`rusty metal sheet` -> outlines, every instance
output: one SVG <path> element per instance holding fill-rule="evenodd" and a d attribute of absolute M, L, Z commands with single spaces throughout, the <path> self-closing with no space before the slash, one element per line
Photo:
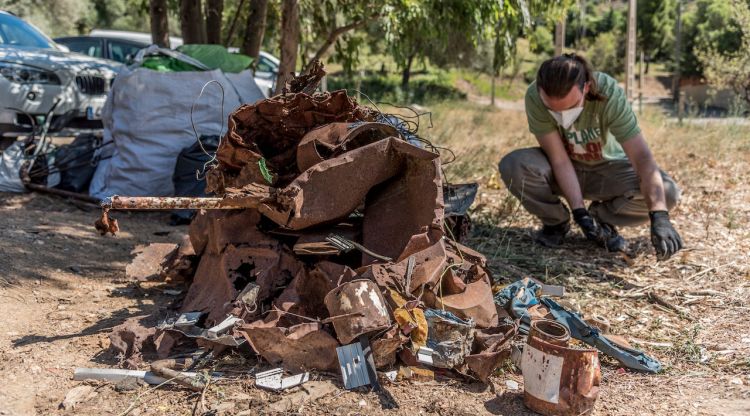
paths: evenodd
<path fill-rule="evenodd" d="M 288 249 L 283 248 L 278 241 L 269 239 L 252 242 L 253 246 L 247 245 L 234 246 L 230 244 L 219 254 L 206 253 L 202 256 L 193 281 L 183 302 L 182 311 L 200 311 L 209 313 L 207 320 L 210 324 L 222 320 L 233 308 L 232 302 L 249 281 L 259 285 L 257 300 L 260 305 L 271 300 L 271 296 L 289 283 L 296 274 L 304 271 L 304 265 L 295 258 Z M 257 313 L 261 312 L 260 307 Z"/>
<path fill-rule="evenodd" d="M 317 262 L 314 267 L 305 273 L 299 273 L 273 303 L 278 309 L 311 318 L 323 319 L 329 316 L 328 310 L 324 302 L 325 296 L 343 282 L 354 280 L 356 275 L 354 271 L 347 266 L 327 261 Z M 297 318 L 284 315 L 285 323 L 294 324 L 304 322 Z"/>
<path fill-rule="evenodd" d="M 346 217 L 356 209 L 375 186 L 392 179 L 403 178 L 408 166 L 426 164 L 434 171 L 431 180 L 437 175 L 438 155 L 421 149 L 397 139 L 389 138 L 353 150 L 338 157 L 321 162 L 302 173 L 283 189 L 278 189 L 275 203 L 260 204 L 259 211 L 286 228 L 293 229 L 302 229 L 317 225 L 329 223 Z M 422 227 L 442 228 L 442 201 L 437 215 L 433 203 L 417 204 L 418 197 L 408 197 L 402 194 L 400 197 L 415 202 L 399 212 L 399 216 L 414 217 L 399 234 L 399 238 L 390 244 L 368 242 L 366 225 L 363 231 L 364 245 L 376 252 L 394 258 L 399 255 L 413 234 L 422 232 Z M 395 201 L 381 200 L 381 206 Z M 391 222 L 385 221 L 383 228 L 389 227 Z M 427 192 L 423 190 L 412 189 L 416 192 Z M 434 191 L 440 194 L 440 186 Z M 424 187 L 425 183 L 418 181 Z"/>
<path fill-rule="evenodd" d="M 162 262 L 162 268 L 161 277 L 166 281 L 173 282 L 180 282 L 185 281 L 193 277 L 198 260 L 190 239 L 189 235 L 184 235 L 176 250 Z"/>
<path fill-rule="evenodd" d="M 492 294 L 490 283 L 488 278 L 485 276 L 477 280 L 466 285 L 466 290 L 462 293 L 444 296 L 440 297 L 439 293 L 427 292 L 424 294 L 430 294 L 425 303 L 433 303 L 435 308 L 443 308 L 452 312 L 462 319 L 467 319 L 471 318 L 475 320 L 477 327 L 482 328 L 489 328 L 498 325 L 498 314 L 493 302 L 490 301 Z"/>
<path fill-rule="evenodd" d="M 296 160 L 298 168 L 302 172 L 324 160 L 336 157 L 343 153 L 389 137 L 400 137 L 399 132 L 391 125 L 379 123 L 354 122 L 356 123 L 331 123 L 312 130 L 303 137 L 297 148 Z"/>
<path fill-rule="evenodd" d="M 517 327 L 514 322 L 510 320 L 502 321 L 498 326 L 491 328 L 482 330 L 480 329 L 475 331 L 474 345 L 471 354 L 465 357 L 465 361 L 471 373 L 485 383 L 491 374 L 507 359 L 511 356 L 511 342 L 513 338 L 517 333 Z"/>
<path fill-rule="evenodd" d="M 365 107 L 361 107 L 343 90 L 333 92 L 310 95 L 302 93 L 280 95 L 249 105 L 243 105 L 229 116 L 228 131 L 221 143 L 217 152 L 217 158 L 221 167 L 214 171 L 222 174 L 207 176 L 207 183 L 209 190 L 220 191 L 226 187 L 240 187 L 251 182 L 264 183 L 258 162 L 263 158 L 279 183 L 283 186 L 299 172 L 296 165 L 296 149 L 303 136 L 315 127 L 336 122 L 374 121 L 374 113 Z M 247 171 L 241 174 L 242 169 Z"/>
<path fill-rule="evenodd" d="M 243 334 L 255 351 L 270 363 L 274 365 L 282 365 L 286 371 L 303 371 L 311 369 L 326 371 L 332 371 L 338 368 L 336 349 L 339 345 L 335 339 L 318 324 L 314 323 L 305 323 L 288 328 L 270 327 L 255 327 L 251 325 L 247 325 L 240 328 L 239 332 Z"/>
<path fill-rule="evenodd" d="M 443 236 L 443 202 L 439 156 L 402 141 L 391 139 L 393 156 L 387 161 L 398 166 L 396 173 L 381 185 L 369 192 L 366 197 L 363 226 L 363 245 L 376 253 L 399 260 L 408 257 L 407 246 L 415 242 L 415 236 L 423 238 L 420 242 L 422 249 L 441 240 Z M 369 264 L 373 259 L 368 256 L 363 256 L 363 264 Z"/>
<path fill-rule="evenodd" d="M 532 410 L 545 415 L 558 415 L 567 416 L 591 414 L 599 394 L 599 387 L 601 378 L 600 367 L 597 350 L 589 349 L 568 348 L 565 338 L 571 336 L 565 327 L 565 333 L 559 333 L 559 327 L 552 325 L 558 323 L 548 320 L 537 320 L 532 322 L 527 342 L 524 348 L 521 366 L 524 378 L 524 404 Z"/>
<path fill-rule="evenodd" d="M 394 366 L 396 362 L 396 352 L 410 339 L 402 334 L 398 327 L 394 327 L 388 331 L 381 337 L 371 341 L 375 366 L 380 369 Z"/>
<path fill-rule="evenodd" d="M 357 279 L 343 284 L 334 289 L 327 294 L 324 301 L 330 316 L 334 317 L 344 315 L 350 315 L 332 321 L 338 339 L 344 344 L 348 344 L 361 335 L 388 328 L 391 324 L 390 314 L 385 301 L 378 287 L 374 282 L 364 279 Z M 356 311 L 358 315 L 351 316 Z"/>

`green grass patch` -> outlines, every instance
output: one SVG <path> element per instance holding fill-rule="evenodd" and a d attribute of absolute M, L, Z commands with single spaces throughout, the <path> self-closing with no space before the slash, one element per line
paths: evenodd
<path fill-rule="evenodd" d="M 466 100 L 466 94 L 457 89 L 443 72 L 432 73 L 413 75 L 409 81 L 408 91 L 404 91 L 401 87 L 401 78 L 396 75 L 368 75 L 361 78 L 357 77 L 349 78 L 342 76 L 333 76 L 328 79 L 328 90 L 346 89 L 350 95 L 357 96 L 357 89 L 376 102 L 387 102 L 397 104 L 427 104 L 450 100 Z"/>

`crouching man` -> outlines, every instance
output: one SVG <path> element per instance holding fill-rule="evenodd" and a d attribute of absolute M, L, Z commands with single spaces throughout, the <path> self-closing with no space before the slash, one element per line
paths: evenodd
<path fill-rule="evenodd" d="M 681 192 L 672 179 L 658 167 L 641 132 L 634 114 L 624 92 L 610 75 L 593 71 L 584 58 L 574 54 L 566 54 L 546 61 L 541 65 L 535 82 L 530 85 L 525 95 L 525 107 L 530 131 L 537 137 L 540 147 L 515 150 L 502 158 L 499 167 L 502 179 L 512 194 L 520 200 L 525 209 L 541 220 L 543 227 L 535 234 L 535 240 L 542 245 L 553 247 L 559 246 L 570 229 L 570 213 L 585 236 L 610 251 L 624 251 L 628 245 L 615 227 L 637 225 L 650 220 L 652 242 L 659 258 L 668 258 L 683 247 L 682 240 L 670 221 L 668 212 L 676 205 Z M 561 202 L 560 196 L 564 197 L 570 209 Z M 587 209 L 584 200 L 592 201 Z"/>

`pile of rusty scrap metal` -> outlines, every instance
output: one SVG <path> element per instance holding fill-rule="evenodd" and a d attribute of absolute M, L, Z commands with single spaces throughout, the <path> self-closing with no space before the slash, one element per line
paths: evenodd
<path fill-rule="evenodd" d="M 98 230 L 115 233 L 119 226 L 108 214 L 109 209 L 156 209 L 191 208 L 200 210 L 190 226 L 189 240 L 167 258 L 162 275 L 174 278 L 176 269 L 190 282 L 177 318 L 162 324 L 150 336 L 163 342 L 158 349 L 164 357 L 172 346 L 187 339 L 199 339 L 199 345 L 221 349 L 247 343 L 263 360 L 292 372 L 314 370 L 338 372 L 347 353 L 340 348 L 349 344 L 370 348 L 377 369 L 394 367 L 399 360 L 408 375 L 429 368 L 456 372 L 485 381 L 510 354 L 510 342 L 518 327 L 493 300 L 492 281 L 483 256 L 455 241 L 463 229 L 446 227 L 446 204 L 444 192 L 461 193 L 467 190 L 444 186 L 439 155 L 406 141 L 403 132 L 374 110 L 360 105 L 344 91 L 308 94 L 321 77 L 308 77 L 291 84 L 289 92 L 239 108 L 229 116 L 229 128 L 205 177 L 212 198 L 143 198 L 116 196 L 107 201 Z M 126 355 L 139 350 L 123 339 L 137 339 L 135 332 L 119 327 L 113 335 L 113 346 Z"/>

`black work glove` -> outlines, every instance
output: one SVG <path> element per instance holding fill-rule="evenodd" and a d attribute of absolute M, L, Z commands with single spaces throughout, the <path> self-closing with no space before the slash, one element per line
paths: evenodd
<path fill-rule="evenodd" d="M 668 211 L 650 211 L 649 215 L 651 222 L 651 240 L 656 251 L 657 257 L 661 260 L 667 259 L 681 249 L 683 245 L 681 238 L 670 222 Z"/>
<path fill-rule="evenodd" d="M 572 211 L 574 220 L 578 225 L 586 237 L 587 239 L 598 242 L 601 242 L 601 228 L 594 218 L 590 214 L 586 208 L 579 208 Z"/>

